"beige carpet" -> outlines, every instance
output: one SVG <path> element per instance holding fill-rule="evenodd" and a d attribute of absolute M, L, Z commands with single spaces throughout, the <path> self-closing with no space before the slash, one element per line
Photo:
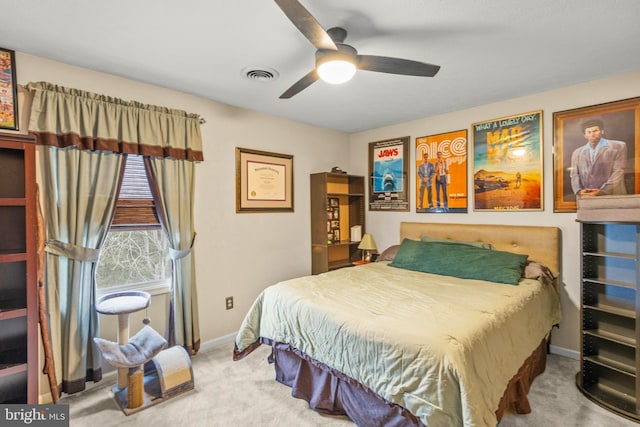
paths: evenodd
<path fill-rule="evenodd" d="M 167 426 L 231 426 L 235 427 L 266 426 L 294 426 L 298 427 L 333 426 L 355 426 L 347 418 L 324 416 L 309 409 L 306 402 L 291 397 L 289 388 L 274 381 L 274 368 L 265 361 L 270 349 L 264 346 L 237 363 L 232 361 L 232 344 L 225 344 L 197 355 L 193 360 L 195 389 L 130 416 L 125 416 L 116 404 L 111 391 L 112 382 L 75 395 L 64 397 L 59 403 L 70 404 L 70 425 L 91 427 L 126 426 L 162 427 Z M 499 427 L 533 426 L 538 427 L 574 426 L 587 427 L 609 427 L 638 426 L 638 424 L 612 414 L 587 400 L 574 386 L 574 377 L 579 367 L 578 361 L 550 354 L 546 372 L 535 380 L 529 395 L 533 413 L 526 415 L 509 414 L 499 423 Z"/>

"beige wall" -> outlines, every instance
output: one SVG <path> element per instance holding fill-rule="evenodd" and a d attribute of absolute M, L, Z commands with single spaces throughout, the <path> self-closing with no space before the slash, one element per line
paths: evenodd
<path fill-rule="evenodd" d="M 467 193 L 470 197 L 468 214 L 424 214 L 415 212 L 415 183 L 411 184 L 411 199 L 412 213 L 367 212 L 367 230 L 374 234 L 378 247 L 382 249 L 399 241 L 399 221 L 447 222 L 534 225 L 551 225 L 561 228 L 563 241 L 563 264 L 561 294 L 563 318 L 559 329 L 554 330 L 552 338 L 552 349 L 560 353 L 576 357 L 579 350 L 580 242 L 579 227 L 575 213 L 553 213 L 553 113 L 559 111 L 640 96 L 640 71 L 505 101 L 359 133 L 351 135 L 349 172 L 368 175 L 367 155 L 369 142 L 410 135 L 414 150 L 416 137 L 469 128 L 469 140 L 472 144 L 471 123 L 537 110 L 543 110 L 544 180 L 544 211 L 498 213 L 483 211 L 473 212 L 472 186 L 470 178 Z M 472 174 L 473 165 L 471 156 L 468 165 L 468 176 Z M 410 176 L 415 178 L 415 166 L 410 162 Z"/>

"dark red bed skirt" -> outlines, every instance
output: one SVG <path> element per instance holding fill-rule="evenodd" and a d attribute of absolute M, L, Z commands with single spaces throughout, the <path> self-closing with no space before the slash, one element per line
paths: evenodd
<path fill-rule="evenodd" d="M 262 339 L 241 353 L 234 349 L 234 360 L 239 360 L 251 352 L 262 343 L 272 347 L 272 353 L 268 360 L 274 363 L 277 381 L 291 387 L 293 396 L 307 401 L 312 409 L 327 414 L 348 416 L 356 425 L 369 427 L 380 426 L 388 427 L 425 426 L 422 422 L 402 406 L 387 401 L 363 385 L 339 372 L 315 360 L 287 344 L 273 342 L 267 339 Z M 545 338 L 525 362 L 509 383 L 496 411 L 496 415 L 499 421 L 509 407 L 522 414 L 532 412 L 527 397 L 530 386 L 536 376 L 544 372 L 546 363 L 547 343 Z"/>

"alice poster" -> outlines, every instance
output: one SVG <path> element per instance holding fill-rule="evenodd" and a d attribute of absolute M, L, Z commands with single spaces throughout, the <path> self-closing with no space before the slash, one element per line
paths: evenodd
<path fill-rule="evenodd" d="M 526 113 L 473 124 L 474 170 L 473 174 L 474 200 L 474 210 L 543 210 L 542 183 L 542 110 Z"/>
<path fill-rule="evenodd" d="M 388 140 L 369 143 L 369 162 L 370 168 L 369 173 L 370 177 L 369 194 L 369 210 L 376 210 L 409 211 L 409 206 L 408 198 L 409 184 L 407 177 L 408 161 L 408 147 L 409 137 Z"/>
<path fill-rule="evenodd" d="M 416 213 L 466 213 L 468 208 L 467 183 L 468 131 L 466 129 L 416 138 L 415 164 L 416 176 Z"/>

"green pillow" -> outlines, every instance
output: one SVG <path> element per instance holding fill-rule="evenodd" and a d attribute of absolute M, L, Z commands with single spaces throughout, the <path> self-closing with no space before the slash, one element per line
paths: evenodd
<path fill-rule="evenodd" d="M 468 279 L 473 279 L 517 285 L 521 278 L 529 255 L 516 254 L 508 252 L 486 249 L 459 243 L 435 242 L 427 242 L 404 239 L 394 259 L 389 265 L 394 267 L 423 272 L 457 277 Z"/>
<path fill-rule="evenodd" d="M 447 239 L 440 239 L 431 237 L 427 235 L 421 235 L 420 240 L 426 242 L 433 242 L 454 243 L 465 244 L 471 246 L 487 249 L 493 249 L 493 246 L 489 243 L 478 241 L 462 241 Z"/>

